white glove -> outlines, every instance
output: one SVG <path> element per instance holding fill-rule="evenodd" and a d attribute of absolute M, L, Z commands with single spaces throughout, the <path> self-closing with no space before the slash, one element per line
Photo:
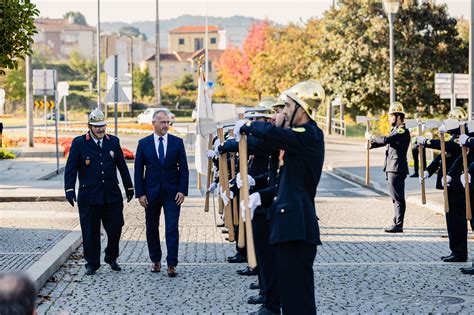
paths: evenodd
<path fill-rule="evenodd" d="M 429 175 L 428 171 L 424 171 L 422 175 L 419 176 L 419 181 L 421 185 L 425 179 L 429 177 Z"/>
<path fill-rule="evenodd" d="M 452 180 L 451 176 L 447 175 L 446 176 L 447 186 L 449 187 Z M 444 179 L 445 178 L 441 178 L 441 183 L 443 187 L 445 186 Z"/>
<path fill-rule="evenodd" d="M 242 126 L 244 126 L 247 122 L 247 120 L 244 119 L 236 121 L 234 128 L 234 136 L 236 141 L 239 142 L 241 138 L 240 130 Z"/>
<path fill-rule="evenodd" d="M 226 194 L 222 189 L 222 186 L 220 186 L 220 192 L 219 190 L 220 194 L 219 195 L 222 200 L 224 204 L 224 206 L 227 206 L 228 202 L 229 204 L 229 199 Z"/>
<path fill-rule="evenodd" d="M 366 131 L 364 135 L 366 140 L 370 140 L 372 138 L 372 134 L 371 133 Z"/>
<path fill-rule="evenodd" d="M 426 139 L 426 137 L 422 136 L 417 136 L 417 143 L 423 145 L 425 143 Z"/>
<path fill-rule="evenodd" d="M 218 152 L 218 146 L 221 144 L 219 138 L 216 138 L 215 143 L 214 141 L 213 148 L 214 152 Z"/>
<path fill-rule="evenodd" d="M 460 177 L 460 180 L 464 188 L 466 186 L 465 177 L 463 172 Z M 468 172 L 468 179 L 470 185 L 471 182 L 471 176 Z"/>
<path fill-rule="evenodd" d="M 250 215 L 251 219 L 253 219 L 255 211 L 256 208 L 261 205 L 261 198 L 259 193 L 254 193 L 249 196 L 248 203 L 248 207 L 250 211 Z M 242 218 L 245 223 L 246 220 L 246 209 L 245 204 L 243 199 L 240 204 Z"/>
<path fill-rule="evenodd" d="M 460 146 L 466 145 L 465 144 L 469 138 L 469 136 L 464 134 L 462 135 L 460 135 L 459 138 L 459 142 Z"/>
<path fill-rule="evenodd" d="M 216 152 L 212 150 L 208 150 L 207 153 L 207 157 L 210 159 L 214 158 L 217 154 L 216 153 Z"/>
<path fill-rule="evenodd" d="M 234 198 L 234 194 L 233 191 L 230 190 L 229 193 L 230 200 L 232 200 Z"/>
<path fill-rule="evenodd" d="M 236 182 L 238 188 L 240 189 L 243 185 L 242 179 L 240 173 L 237 173 Z M 254 178 L 249 175 L 248 176 L 248 182 L 249 188 L 252 187 L 254 187 L 256 183 L 254 179 Z"/>
<path fill-rule="evenodd" d="M 446 128 L 444 124 L 443 124 L 438 127 L 438 131 L 444 133 L 446 132 Z"/>
<path fill-rule="evenodd" d="M 209 186 L 207 191 L 211 193 L 213 193 L 216 189 L 218 186 L 219 185 L 215 182 L 212 182 L 210 186 Z"/>

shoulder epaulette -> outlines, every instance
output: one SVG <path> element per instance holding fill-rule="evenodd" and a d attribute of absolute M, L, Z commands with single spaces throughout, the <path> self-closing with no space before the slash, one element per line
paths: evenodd
<path fill-rule="evenodd" d="M 402 134 L 405 133 L 406 129 L 403 127 L 398 127 L 397 132 L 398 134 Z"/>
<path fill-rule="evenodd" d="M 303 127 L 296 127 L 291 129 L 293 130 L 293 131 L 301 133 L 306 131 L 307 130 Z"/>

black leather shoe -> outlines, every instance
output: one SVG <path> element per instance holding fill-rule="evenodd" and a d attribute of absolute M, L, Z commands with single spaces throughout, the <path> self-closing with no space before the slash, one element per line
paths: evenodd
<path fill-rule="evenodd" d="M 95 274 L 97 269 L 90 266 L 88 266 L 87 268 L 86 266 L 86 270 L 85 274 L 88 275 L 93 275 Z"/>
<path fill-rule="evenodd" d="M 467 274 L 472 275 L 474 274 L 474 267 L 469 267 L 465 268 L 460 268 L 460 269 L 463 274 Z"/>
<path fill-rule="evenodd" d="M 410 178 L 414 178 L 419 177 L 419 174 L 417 173 L 415 173 L 409 176 Z"/>
<path fill-rule="evenodd" d="M 387 233 L 403 233 L 403 228 L 401 227 L 391 226 L 393 227 L 386 228 L 384 231 Z"/>
<path fill-rule="evenodd" d="M 225 223 L 219 223 L 221 224 L 218 224 L 215 226 L 221 228 L 225 226 Z"/>
<path fill-rule="evenodd" d="M 452 256 L 454 255 L 452 253 L 446 256 L 441 256 L 441 260 L 443 260 Z"/>
<path fill-rule="evenodd" d="M 263 306 L 261 306 L 256 312 L 252 312 L 249 314 L 254 315 L 266 315 L 281 314 L 278 312 L 273 312 L 269 309 Z"/>
<path fill-rule="evenodd" d="M 122 269 L 118 264 L 116 261 L 114 261 L 110 263 L 109 264 L 112 270 L 117 271 L 121 271 Z"/>
<path fill-rule="evenodd" d="M 239 253 L 238 253 L 234 256 L 226 258 L 229 263 L 240 263 L 247 262 L 247 261 L 246 257 L 245 257 Z"/>
<path fill-rule="evenodd" d="M 261 304 L 265 303 L 265 297 L 262 295 L 256 295 L 248 298 L 247 303 L 250 304 Z"/>
<path fill-rule="evenodd" d="M 247 276 L 253 276 L 257 275 L 257 270 L 255 269 L 249 268 L 251 267 L 246 267 L 246 268 L 242 270 L 238 270 L 237 273 L 237 274 Z"/>
<path fill-rule="evenodd" d="M 445 262 L 466 262 L 467 260 L 467 258 L 458 257 L 453 255 L 448 257 L 442 260 Z"/>
<path fill-rule="evenodd" d="M 252 290 L 257 290 L 261 289 L 260 284 L 259 286 L 258 282 L 254 283 L 251 283 L 249 287 L 251 291 Z"/>
<path fill-rule="evenodd" d="M 221 231 L 222 234 L 228 234 L 229 232 L 227 228 L 223 229 Z"/>

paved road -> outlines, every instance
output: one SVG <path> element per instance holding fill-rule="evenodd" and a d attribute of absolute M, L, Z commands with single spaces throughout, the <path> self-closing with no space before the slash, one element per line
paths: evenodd
<path fill-rule="evenodd" d="M 406 232 L 402 235 L 387 235 L 382 232 L 392 213 L 392 206 L 387 197 L 382 197 L 331 175 L 324 173 L 317 197 L 317 209 L 322 231 L 323 246 L 319 247 L 315 267 L 316 294 L 319 313 L 343 313 L 382 312 L 387 313 L 474 312 L 474 296 L 471 291 L 471 278 L 460 274 L 457 269 L 468 264 L 449 264 L 440 262 L 439 257 L 448 252 L 444 229 L 444 218 L 416 205 L 409 205 L 406 221 Z M 180 231 L 181 235 L 179 276 L 173 280 L 163 274 L 150 274 L 145 238 L 143 211 L 136 202 L 126 206 L 126 223 L 121 243 L 122 254 L 119 261 L 125 268 L 120 274 L 111 271 L 107 266 L 103 266 L 95 277 L 85 277 L 81 249 L 72 256 L 40 292 L 43 298 L 39 308 L 39 313 L 56 314 L 60 309 L 76 313 L 124 313 L 143 314 L 246 313 L 257 308 L 245 303 L 246 298 L 254 293 L 247 289 L 253 278 L 239 276 L 234 272 L 244 265 L 225 264 L 225 257 L 234 253 L 234 245 L 226 242 L 222 233 L 214 227 L 213 211 L 205 214 L 202 210 L 203 198 L 189 198 L 182 210 Z"/>

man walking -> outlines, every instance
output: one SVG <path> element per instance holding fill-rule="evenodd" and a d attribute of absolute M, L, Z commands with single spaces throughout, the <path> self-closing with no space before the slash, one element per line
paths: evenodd
<path fill-rule="evenodd" d="M 179 233 L 178 228 L 180 208 L 188 192 L 189 174 L 185 149 L 183 141 L 178 137 L 168 134 L 170 119 L 167 113 L 161 109 L 154 113 L 152 122 L 155 133 L 140 140 L 137 147 L 135 165 L 135 191 L 141 205 L 145 208 L 146 216 L 146 235 L 150 258 L 153 263 L 151 272 L 160 272 L 162 254 L 159 236 L 159 220 L 162 207 L 164 209 L 165 223 L 165 233 L 167 252 L 168 277 L 176 277 L 176 267 L 178 263 L 178 255 Z"/>
<path fill-rule="evenodd" d="M 83 239 L 84 257 L 86 261 L 86 275 L 93 275 L 100 266 L 100 252 L 101 246 L 100 227 L 101 221 L 108 236 L 108 242 L 105 252 L 105 262 L 109 264 L 114 271 L 120 271 L 121 267 L 116 263 L 119 253 L 119 243 L 124 222 L 123 213 L 123 200 L 117 177 L 117 168 L 120 173 L 126 193 L 128 203 L 133 197 L 133 186 L 128 168 L 126 164 L 118 137 L 106 134 L 106 125 L 104 113 L 95 108 L 89 115 L 89 131 L 84 135 L 76 137 L 72 143 L 65 169 L 65 193 L 68 201 L 73 207 L 76 200 L 75 190 L 76 178 L 79 177 L 79 189 L 77 201 L 79 209 L 80 221 Z"/>

